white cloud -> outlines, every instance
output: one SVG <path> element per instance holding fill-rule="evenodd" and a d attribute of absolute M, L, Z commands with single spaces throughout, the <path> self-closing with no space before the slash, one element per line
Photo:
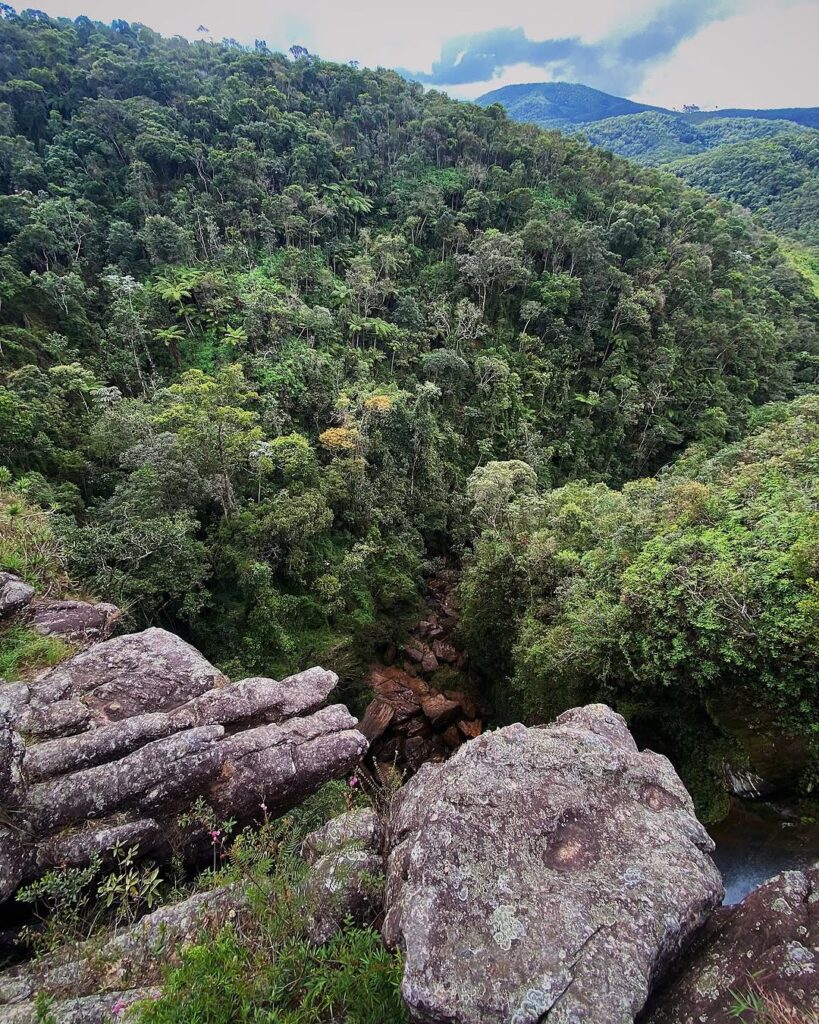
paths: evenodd
<path fill-rule="evenodd" d="M 501 73 L 486 81 L 474 82 L 464 85 L 438 87 L 453 97 L 461 99 L 473 99 L 485 93 L 508 85 L 545 82 L 554 80 L 554 76 L 548 67 L 523 63 L 506 66 Z"/>
<path fill-rule="evenodd" d="M 691 38 L 682 42 L 670 59 L 650 72 L 634 99 L 671 108 L 693 103 L 705 107 L 775 107 L 819 105 L 819 79 L 816 62 L 816 49 L 819 38 L 819 2 L 784 3 L 780 1 L 756 4 L 754 10 L 708 26 Z"/>
<path fill-rule="evenodd" d="M 577 36 L 590 44 L 645 22 L 663 4 L 661 0 L 504 0 L 377 0 L 232 0 L 101 0 L 41 0 L 35 5 L 54 15 L 86 15 L 106 22 L 116 18 L 142 22 L 162 32 L 195 38 L 198 25 L 205 24 L 213 38 L 233 37 L 249 44 L 261 37 L 272 47 L 284 50 L 296 42 L 328 59 L 429 71 L 446 39 L 500 28 L 522 28 L 531 41 Z M 819 0 L 731 0 L 743 13 L 715 22 L 680 44 L 670 57 L 653 66 L 635 98 L 669 107 L 691 102 L 703 105 L 809 105 L 819 103 L 814 53 L 819 33 Z M 552 79 L 549 67 L 517 64 L 506 66 L 495 79 L 448 89 L 454 95 L 467 99 L 504 84 Z"/>
<path fill-rule="evenodd" d="M 305 45 L 325 58 L 344 61 L 355 58 L 368 65 L 400 66 L 429 71 L 445 39 L 500 27 L 523 27 L 530 39 L 541 39 L 575 35 L 592 42 L 656 7 L 659 0 L 571 0 L 507 0 L 500 7 L 496 0 L 291 0 L 236 0 L 228 5 L 220 0 L 67 0 L 42 0 L 36 5 L 49 14 L 75 17 L 81 13 L 105 22 L 117 18 L 142 22 L 168 35 L 179 34 L 195 39 L 198 25 L 206 25 L 214 38 L 232 37 L 251 44 L 256 38 L 265 38 L 270 46 L 286 49 L 293 43 Z"/>

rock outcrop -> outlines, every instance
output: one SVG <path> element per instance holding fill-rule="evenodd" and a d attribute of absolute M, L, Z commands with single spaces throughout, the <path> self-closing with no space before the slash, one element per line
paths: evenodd
<path fill-rule="evenodd" d="M 733 1024 L 737 1018 L 732 1011 L 739 997 L 755 996 L 781 1011 L 776 1020 L 812 1020 L 819 1012 L 819 866 L 807 871 L 790 871 L 782 873 L 750 893 L 741 903 L 716 911 L 689 955 L 678 964 L 674 979 L 655 996 L 644 1024 Z"/>
<path fill-rule="evenodd" d="M 215 927 L 235 917 L 245 906 L 240 890 L 227 886 L 194 895 L 185 901 L 160 908 L 131 926 L 119 931 L 102 943 L 91 941 L 73 950 L 70 957 L 53 954 L 0 975 L 0 1020 L 14 1024 L 36 1024 L 42 1020 L 36 1001 L 38 994 L 50 999 L 48 1019 L 60 1024 L 95 1024 L 115 1020 L 118 1012 L 133 1003 L 156 994 L 166 964 L 177 962 L 185 947 L 202 939 L 205 928 Z"/>
<path fill-rule="evenodd" d="M 109 638 L 121 617 L 121 610 L 112 604 L 71 599 L 59 599 L 37 596 L 34 588 L 13 574 L 0 571 L 0 621 L 15 619 L 41 635 L 57 637 L 78 648 Z"/>
<path fill-rule="evenodd" d="M 548 728 L 508 727 L 473 740 L 442 765 L 425 766 L 397 795 L 389 823 L 384 941 L 404 950 L 406 963 L 402 991 L 413 1021 L 433 1024 L 457 1021 L 461 1024 L 520 1024 L 586 1022 L 622 1024 L 639 1013 L 653 987 L 723 897 L 722 881 L 709 855 L 714 845 L 694 816 L 691 799 L 667 759 L 638 750 L 622 718 L 603 705 L 594 705 L 567 712 Z"/>
<path fill-rule="evenodd" d="M 27 621 L 29 627 L 45 636 L 55 636 L 75 645 L 83 646 L 103 640 L 109 637 L 121 615 L 120 610 L 112 604 L 74 600 L 61 600 L 37 599 L 31 604 Z"/>
<path fill-rule="evenodd" d="M 363 809 L 343 814 L 306 838 L 302 848 L 302 856 L 311 865 L 306 884 L 307 931 L 311 941 L 322 943 L 328 941 L 349 918 L 359 924 L 372 924 L 382 912 L 384 879 L 381 844 L 383 840 L 381 824 L 374 809 Z"/>
<path fill-rule="evenodd" d="M 334 673 L 315 668 L 280 681 L 258 677 L 232 683 L 192 647 L 173 634 L 154 628 L 95 644 L 30 683 L 0 684 L 0 804 L 6 824 L 0 825 L 0 898 L 7 898 L 21 882 L 61 863 L 81 864 L 119 842 L 138 843 L 142 849 L 169 853 L 171 843 L 195 845 L 195 837 L 179 834 L 178 815 L 202 796 L 219 816 L 243 821 L 259 816 L 262 803 L 270 815 L 290 809 L 330 778 L 351 772 L 368 748 L 355 720 L 342 705 L 322 707 L 338 680 Z"/>
<path fill-rule="evenodd" d="M 0 572 L 0 620 L 14 616 L 20 612 L 31 603 L 35 596 L 34 588 L 11 573 Z"/>

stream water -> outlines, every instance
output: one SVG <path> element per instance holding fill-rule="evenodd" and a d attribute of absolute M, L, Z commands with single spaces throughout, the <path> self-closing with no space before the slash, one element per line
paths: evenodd
<path fill-rule="evenodd" d="M 791 807 L 776 803 L 734 800 L 728 817 L 708 830 L 716 844 L 714 859 L 723 876 L 726 890 L 725 904 L 737 903 L 755 887 L 783 870 L 802 868 L 819 861 L 819 816 L 812 816 L 803 808 Z"/>

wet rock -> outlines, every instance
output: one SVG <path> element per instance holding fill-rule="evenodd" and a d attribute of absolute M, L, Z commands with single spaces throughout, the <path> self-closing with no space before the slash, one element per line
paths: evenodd
<path fill-rule="evenodd" d="M 482 731 L 482 723 L 478 720 L 462 720 L 457 723 L 457 727 L 462 736 L 468 739 L 473 739 L 480 735 Z"/>
<path fill-rule="evenodd" d="M 442 734 L 442 738 L 448 749 L 455 749 L 461 745 L 463 741 L 463 738 L 456 724 L 447 728 Z"/>
<path fill-rule="evenodd" d="M 371 743 L 382 736 L 386 731 L 395 716 L 395 709 L 391 704 L 384 700 L 377 698 L 369 704 L 359 725 L 360 730 Z"/>
<path fill-rule="evenodd" d="M 784 872 L 753 891 L 739 904 L 722 908 L 710 919 L 692 952 L 678 964 L 676 977 L 654 997 L 645 1024 L 732 1024 L 737 1019 L 732 1010 L 736 1003 L 736 993 L 745 996 L 750 993 L 791 1010 L 771 1019 L 809 1021 L 819 1008 L 819 866 L 809 870 Z"/>
<path fill-rule="evenodd" d="M 422 709 L 425 715 L 435 727 L 444 726 L 453 720 L 461 711 L 459 704 L 446 698 L 443 694 L 432 694 L 422 700 Z"/>
<path fill-rule="evenodd" d="M 429 674 L 434 673 L 439 667 L 439 663 L 434 653 L 430 650 L 425 653 L 421 661 L 421 668 L 424 673 Z"/>
<path fill-rule="evenodd" d="M 772 796 L 776 789 L 758 774 L 746 769 L 733 768 L 730 764 L 724 764 L 724 775 L 727 788 L 732 795 L 745 799 L 760 799 Z"/>
<path fill-rule="evenodd" d="M 97 642 L 110 636 L 116 622 L 121 616 L 120 610 L 112 604 L 69 600 L 38 599 L 30 605 L 28 623 L 31 628 L 45 636 L 54 636 L 73 644 L 84 645 Z"/>
<path fill-rule="evenodd" d="M 431 653 L 426 644 L 418 640 L 410 640 L 404 646 L 404 653 L 413 661 L 420 663 L 427 653 Z"/>
<path fill-rule="evenodd" d="M 456 649 L 454 645 L 446 641 L 436 639 L 432 645 L 432 649 L 433 653 L 439 661 L 451 664 L 457 662 L 460 656 L 460 652 Z"/>
<path fill-rule="evenodd" d="M 470 741 L 443 765 L 423 767 L 396 796 L 389 822 L 387 884 L 383 933 L 387 944 L 403 948 L 406 962 L 402 991 L 413 1020 L 426 1024 L 510 1022 L 517 1024 L 631 1021 L 645 1003 L 649 991 L 723 897 L 721 878 L 709 855 L 714 845 L 694 816 L 691 800 L 668 760 L 650 752 L 639 753 L 623 719 L 601 704 L 569 711 L 546 729 L 511 726 Z"/>
<path fill-rule="evenodd" d="M 35 589 L 13 574 L 5 572 L 0 572 L 0 619 L 10 617 L 18 613 L 30 604 L 35 595 Z"/>

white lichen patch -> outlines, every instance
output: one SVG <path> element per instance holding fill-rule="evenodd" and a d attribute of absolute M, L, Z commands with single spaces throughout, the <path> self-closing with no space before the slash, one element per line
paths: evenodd
<path fill-rule="evenodd" d="M 556 1000 L 566 988 L 570 979 L 566 974 L 559 977 L 548 976 L 540 979 L 539 983 L 526 991 L 521 1001 L 515 1009 L 510 1019 L 510 1024 L 536 1024 L 553 1006 Z"/>
<path fill-rule="evenodd" d="M 501 904 L 493 911 L 490 917 L 490 927 L 494 941 L 501 949 L 507 951 L 511 949 L 512 942 L 523 937 L 525 933 L 525 926 L 516 916 L 513 905 Z"/>
<path fill-rule="evenodd" d="M 808 949 L 798 942 L 789 942 L 787 945 L 787 951 L 783 968 L 783 975 L 790 976 L 815 971 L 815 957 L 813 951 Z"/>

